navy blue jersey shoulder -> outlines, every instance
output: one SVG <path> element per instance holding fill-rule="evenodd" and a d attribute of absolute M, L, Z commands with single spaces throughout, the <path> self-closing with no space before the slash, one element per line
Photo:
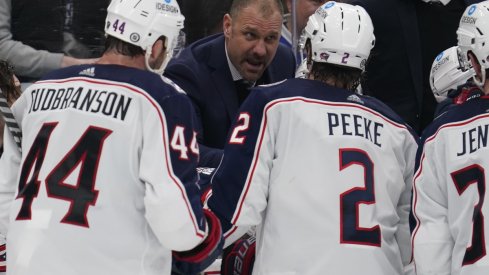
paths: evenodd
<path fill-rule="evenodd" d="M 160 101 L 169 96 L 179 94 L 176 88 L 164 82 L 161 76 L 151 72 L 125 66 L 101 64 L 92 64 L 88 65 L 83 65 L 73 66 L 56 70 L 44 76 L 41 80 L 60 79 L 75 77 L 84 77 L 91 78 L 95 80 L 106 80 L 130 84 L 144 90 L 154 98 Z"/>
<path fill-rule="evenodd" d="M 425 130 L 422 135 L 423 141 L 427 138 L 435 134 L 438 129 L 444 125 L 450 123 L 457 122 L 469 119 L 475 116 L 489 112 L 489 96 L 482 96 L 484 97 L 475 98 L 460 105 L 456 105 L 446 111 L 436 118 Z"/>
<path fill-rule="evenodd" d="M 404 124 L 414 134 L 412 130 L 392 109 L 382 102 L 375 98 L 357 94 L 348 90 L 334 87 L 319 81 L 304 79 L 290 79 L 288 80 L 269 85 L 256 87 L 255 90 L 266 89 L 265 93 L 270 101 L 272 101 L 280 98 L 295 97 L 304 97 L 317 100 L 341 103 L 342 102 L 362 105 L 381 114 L 391 120 L 398 123 Z"/>
<path fill-rule="evenodd" d="M 489 112 L 489 96 L 482 96 L 484 97 L 475 98 L 468 101 L 460 105 L 454 105 L 445 112 L 438 116 L 423 132 L 417 154 L 416 158 L 416 162 L 415 169 L 417 170 L 419 166 L 420 158 L 424 148 L 425 141 L 436 133 L 440 128 L 446 124 L 450 123 L 454 123 L 472 118 L 472 117 Z"/>

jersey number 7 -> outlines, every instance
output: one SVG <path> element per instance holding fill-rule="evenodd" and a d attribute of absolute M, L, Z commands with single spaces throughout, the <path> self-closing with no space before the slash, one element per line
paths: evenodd
<path fill-rule="evenodd" d="M 71 204 L 68 211 L 61 221 L 63 223 L 71 224 L 85 227 L 89 227 L 86 215 L 90 205 L 94 206 L 99 192 L 95 188 L 95 182 L 100 154 L 105 140 L 112 132 L 111 130 L 90 126 L 72 148 L 46 177 L 45 182 L 48 197 L 67 201 Z M 49 145 L 49 140 L 53 131 L 56 127 L 58 123 L 45 123 L 38 133 L 22 165 L 19 183 L 17 199 L 23 199 L 22 205 L 16 219 L 19 220 L 27 220 L 31 219 L 32 213 L 32 204 L 34 200 L 38 195 L 41 182 L 38 177 Z M 77 179 L 76 185 L 70 185 L 63 182 L 80 165 L 80 170 Z"/>
<path fill-rule="evenodd" d="M 484 202 L 485 192 L 485 176 L 484 169 L 478 165 L 472 165 L 451 173 L 452 179 L 457 189 L 459 195 L 461 196 L 471 184 L 477 184 L 477 189 L 479 197 L 479 202 L 475 205 L 473 214 L 472 245 L 466 249 L 462 265 L 466 265 L 473 264 L 486 255 L 484 225 L 484 217 L 482 211 L 482 206 Z"/>

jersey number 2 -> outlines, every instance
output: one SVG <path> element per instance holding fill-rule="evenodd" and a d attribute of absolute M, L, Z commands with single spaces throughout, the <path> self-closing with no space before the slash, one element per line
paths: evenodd
<path fill-rule="evenodd" d="M 71 224 L 85 227 L 89 227 L 86 215 L 90 205 L 94 206 L 99 192 L 95 188 L 95 180 L 98 168 L 98 163 L 103 144 L 105 140 L 112 132 L 111 130 L 90 126 L 84 133 L 78 141 L 48 175 L 45 180 L 47 195 L 52 198 L 68 201 L 70 206 L 68 211 L 61 221 L 63 223 Z M 39 191 L 41 181 L 38 179 L 40 170 L 42 166 L 49 143 L 50 136 L 58 123 L 45 123 L 37 135 L 22 165 L 17 199 L 23 198 L 23 200 L 20 210 L 16 218 L 18 220 L 26 220 L 31 219 L 32 212 L 31 208 L 34 200 L 37 196 Z M 78 177 L 75 185 L 66 184 L 64 181 L 70 176 L 77 167 L 80 167 Z"/>
<path fill-rule="evenodd" d="M 475 205 L 473 215 L 473 222 L 472 243 L 471 247 L 467 248 L 464 257 L 462 265 L 466 265 L 473 264 L 486 255 L 484 228 L 484 217 L 482 213 L 482 206 L 484 202 L 485 192 L 485 176 L 484 169 L 478 165 L 472 165 L 452 173 L 451 174 L 452 179 L 457 189 L 459 195 L 462 195 L 467 188 L 472 184 L 477 184 L 479 199 L 478 203 Z"/>
<path fill-rule="evenodd" d="M 375 204 L 374 181 L 374 164 L 366 152 L 361 150 L 348 148 L 349 149 L 340 149 L 339 153 L 340 159 L 340 171 L 347 168 L 352 165 L 361 165 L 364 169 L 364 187 L 355 187 L 345 192 L 340 195 L 340 242 L 351 244 L 376 246 L 381 247 L 381 231 L 379 225 L 369 228 L 363 228 L 359 226 L 359 204 Z"/>

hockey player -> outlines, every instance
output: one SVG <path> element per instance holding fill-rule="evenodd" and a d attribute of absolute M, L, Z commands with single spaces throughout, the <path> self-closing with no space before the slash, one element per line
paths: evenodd
<path fill-rule="evenodd" d="M 199 197 L 196 168 L 199 152 L 196 142 L 191 103 L 182 90 L 161 75 L 176 46 L 184 19 L 175 0 L 113 0 L 108 8 L 105 29 L 107 35 L 106 50 L 98 64 L 71 67 L 53 72 L 28 88 L 13 106 L 13 112 L 21 127 L 23 134 L 21 155 L 9 133 L 5 134 L 4 154 L 0 161 L 0 234 L 7 239 L 7 271 L 12 274 L 108 274 L 170 274 L 172 266 L 172 249 L 176 270 L 182 274 L 193 274 L 212 262 L 220 252 L 221 228 L 218 220 L 210 211 L 202 209 Z"/>
<path fill-rule="evenodd" d="M 212 180 L 212 193 L 207 205 L 220 217 L 228 246 L 249 228 L 256 225 L 256 256 L 252 274 L 296 274 L 307 275 L 338 274 L 346 275 L 359 274 L 394 275 L 403 273 L 411 255 L 408 220 L 412 177 L 418 138 L 388 106 L 375 99 L 358 95 L 354 92 L 375 41 L 371 19 L 363 8 L 342 3 L 326 2 L 310 17 L 306 27 L 309 74 L 307 79 L 292 79 L 254 89 L 244 103 L 230 132 L 223 159 Z"/>
<path fill-rule="evenodd" d="M 433 93 L 438 103 L 435 113 L 435 117 L 444 112 L 448 108 L 452 106 L 461 104 L 468 100 L 479 97 L 484 93 L 470 80 L 474 75 L 475 73 L 472 67 L 465 68 L 465 63 L 459 53 L 460 51 L 458 46 L 454 46 L 445 50 L 438 55 L 433 62 L 430 73 L 430 85 Z"/>
<path fill-rule="evenodd" d="M 436 119 L 426 130 L 423 135 L 417 158 L 413 189 L 413 212 L 416 223 L 413 233 L 413 251 L 417 275 L 435 274 L 466 275 L 478 275 L 489 274 L 489 259 L 486 254 L 488 228 L 485 219 L 488 215 L 486 184 L 488 177 L 485 173 L 489 166 L 488 144 L 489 124 L 489 117 L 487 113 L 489 109 L 489 82 L 487 78 L 489 50 L 489 0 L 468 7 L 462 15 L 457 33 L 459 46 L 464 60 L 467 56 L 476 73 L 474 81 L 482 90 L 484 95 L 451 108 Z"/>

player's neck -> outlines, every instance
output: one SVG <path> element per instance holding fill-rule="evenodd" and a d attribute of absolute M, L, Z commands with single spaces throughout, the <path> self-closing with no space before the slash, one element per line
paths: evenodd
<path fill-rule="evenodd" d="M 489 79 L 486 78 L 486 80 L 482 88 L 484 95 L 489 95 Z"/>
<path fill-rule="evenodd" d="M 98 62 L 95 63 L 100 64 L 112 64 L 119 65 L 136 68 L 145 70 L 145 66 L 144 57 L 143 55 L 135 57 L 131 57 L 111 52 L 107 52 L 109 53 L 104 53 L 104 55 L 100 58 Z"/>
<path fill-rule="evenodd" d="M 321 79 L 323 78 L 315 78 L 313 73 L 310 73 L 308 78 L 312 80 L 314 80 L 319 81 L 331 86 L 344 89 L 348 89 L 348 84 L 342 81 L 340 81 L 334 78 L 329 77 L 327 78 Z"/>

